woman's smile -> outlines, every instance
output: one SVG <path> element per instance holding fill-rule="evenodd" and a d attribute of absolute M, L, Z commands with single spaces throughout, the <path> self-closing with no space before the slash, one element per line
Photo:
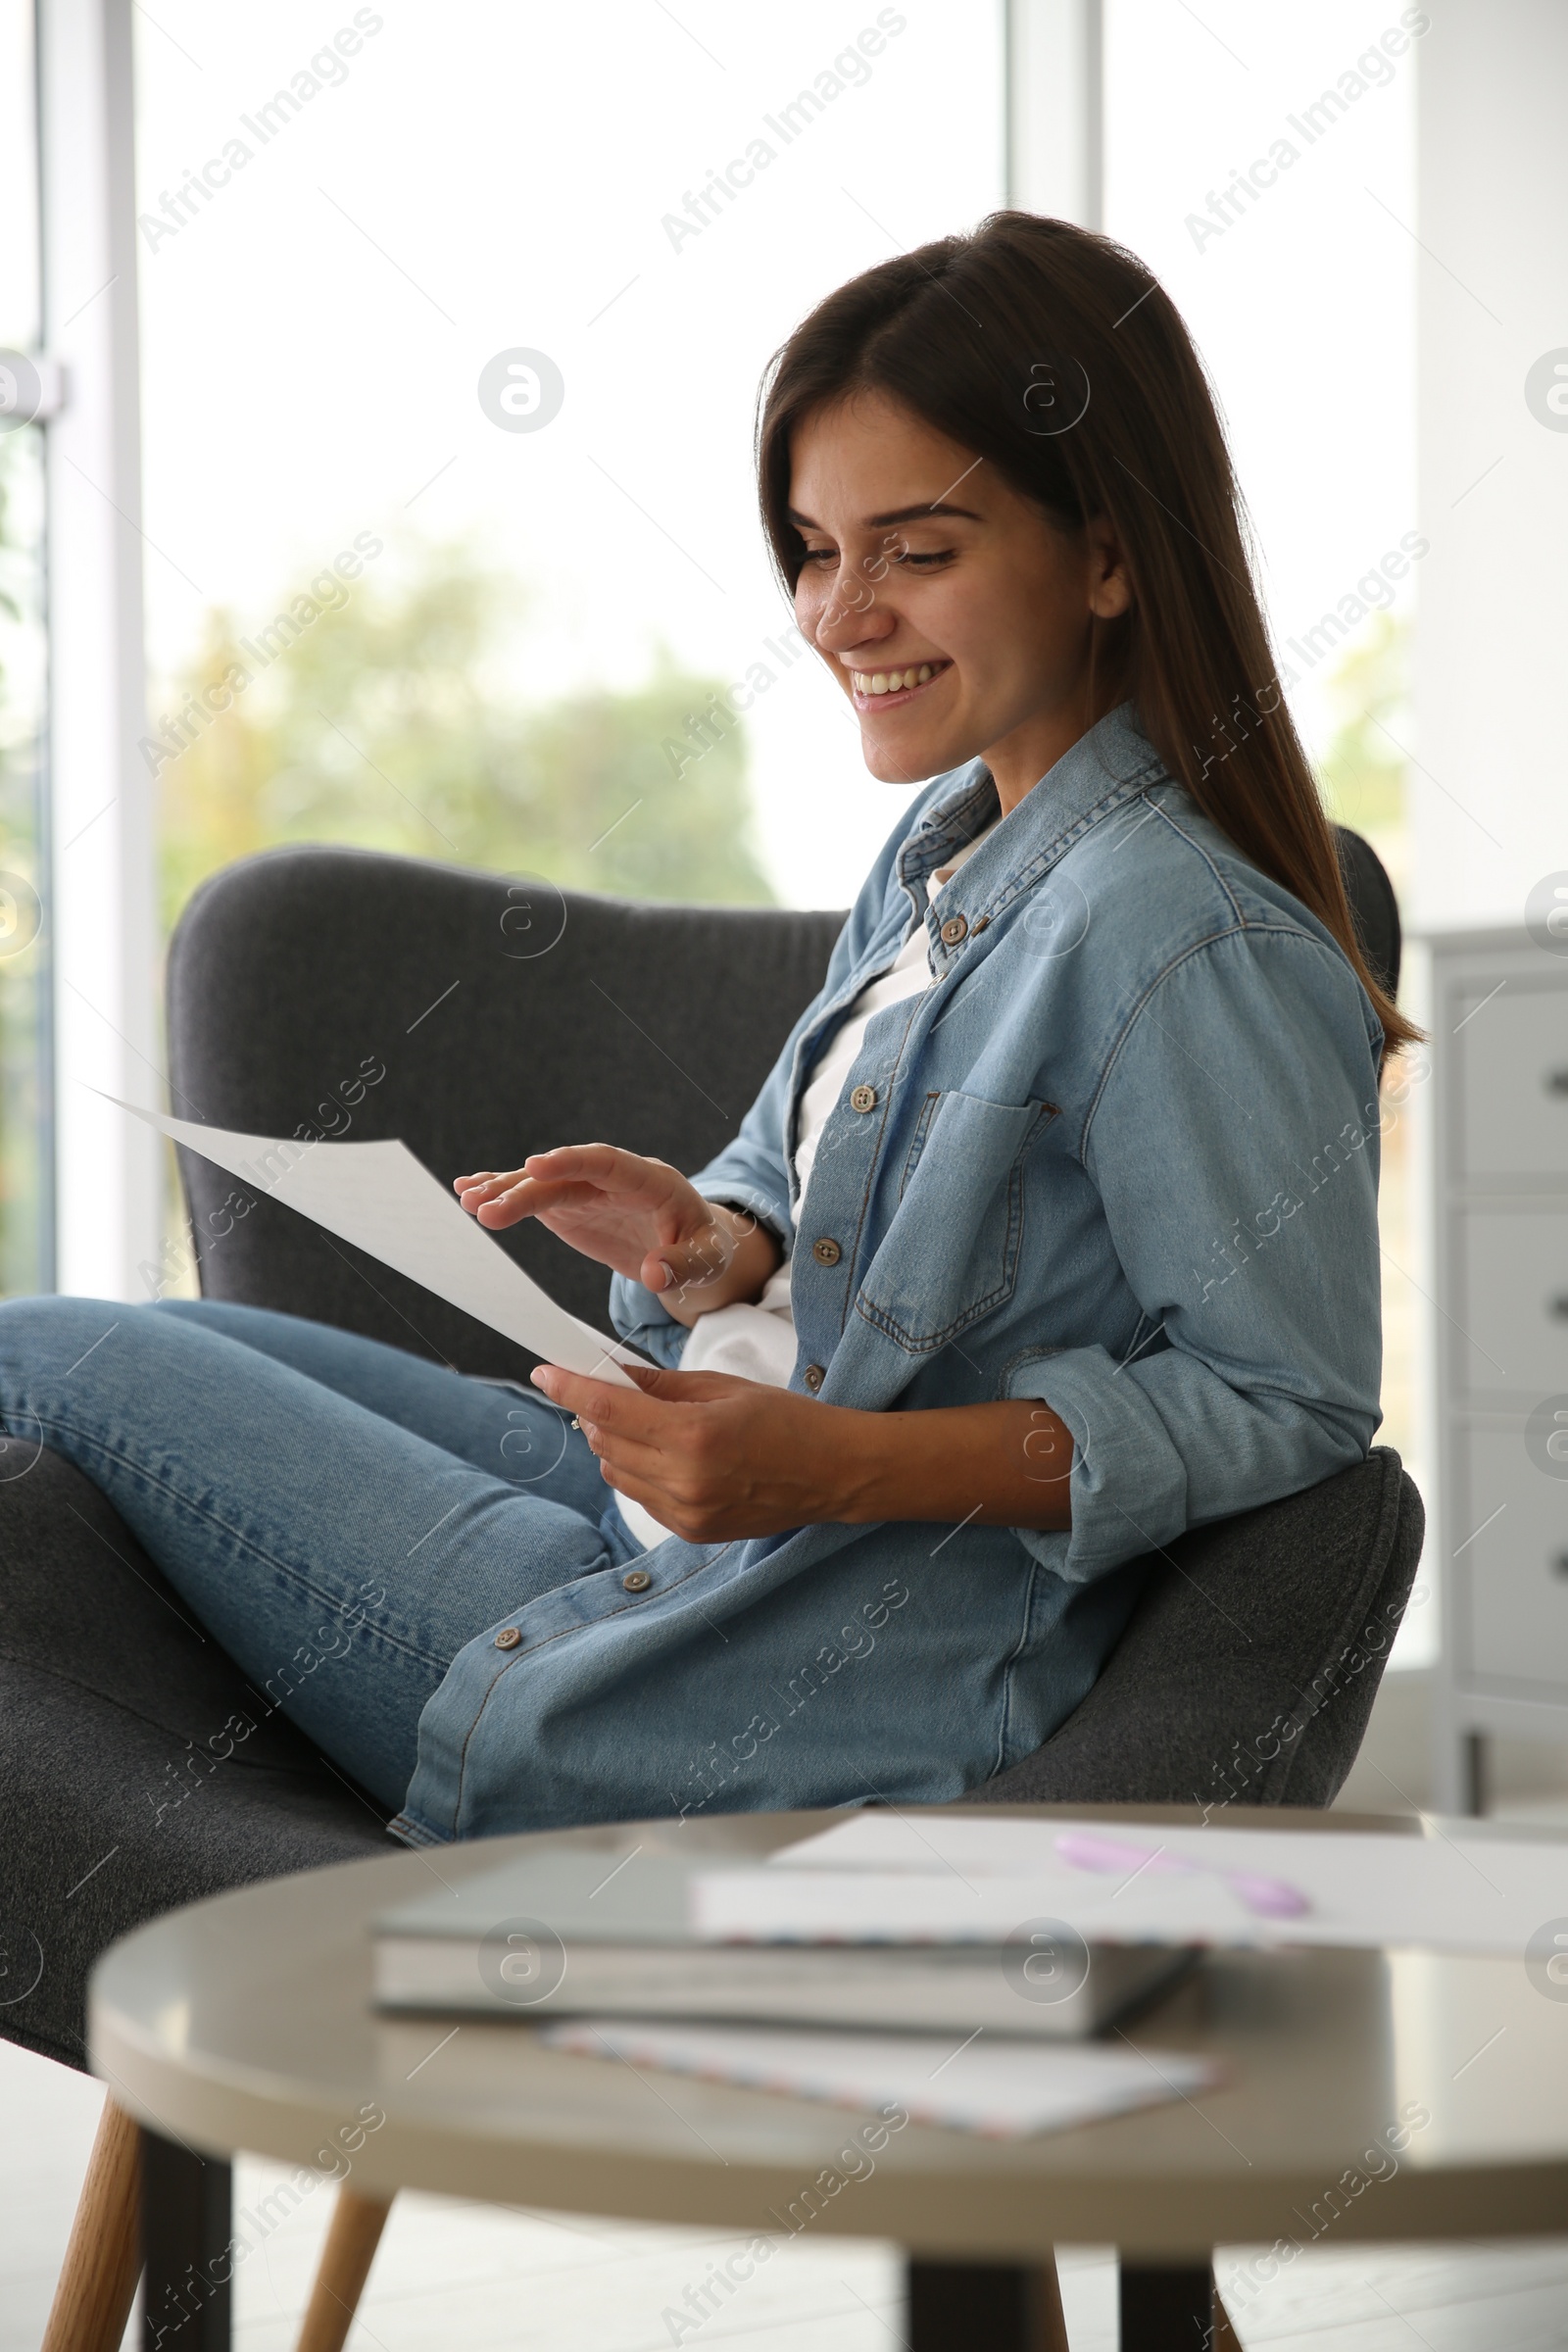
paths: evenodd
<path fill-rule="evenodd" d="M 853 668 L 849 671 L 852 701 L 859 712 L 874 710 L 879 714 L 909 704 L 953 666 L 950 661 L 941 658 L 894 665 L 884 662 L 864 669 Z"/>

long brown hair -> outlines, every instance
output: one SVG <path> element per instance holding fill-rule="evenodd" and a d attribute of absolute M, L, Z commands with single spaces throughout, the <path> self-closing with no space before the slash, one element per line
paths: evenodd
<path fill-rule="evenodd" d="M 1418 1037 L 1373 975 L 1357 937 L 1329 824 L 1284 697 L 1252 577 L 1248 522 L 1210 386 L 1179 313 L 1145 265 L 1111 240 L 1057 220 L 1002 211 L 969 235 L 947 237 L 874 267 L 828 296 L 790 336 L 765 376 L 757 438 L 762 516 L 779 572 L 793 594 L 806 551 L 788 516 L 792 431 L 809 412 L 862 388 L 890 395 L 977 456 L 1069 530 L 1103 516 L 1116 532 L 1134 590 L 1133 611 L 1116 621 L 1095 623 L 1090 693 L 1102 710 L 1126 697 L 1168 770 L 1245 857 L 1294 894 L 1334 935 L 1368 992 L 1392 1053 Z"/>

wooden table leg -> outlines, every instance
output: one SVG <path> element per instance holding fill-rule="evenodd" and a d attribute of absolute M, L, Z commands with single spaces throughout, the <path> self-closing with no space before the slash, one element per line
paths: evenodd
<path fill-rule="evenodd" d="M 106 2096 L 43 2339 L 41 2352 L 119 2352 L 141 2268 L 139 2137 L 137 2125 Z"/>
<path fill-rule="evenodd" d="M 391 2201 L 365 2197 L 345 2185 L 340 2188 L 297 2345 L 297 2352 L 342 2352 L 391 2207 Z"/>
<path fill-rule="evenodd" d="M 143 2127 L 141 2135 L 142 2230 L 145 2276 L 143 2314 L 143 2352 L 230 2352 L 232 2183 L 229 2163 L 204 2158 Z"/>
<path fill-rule="evenodd" d="M 1048 2255 L 1041 2264 L 1010 2266 L 910 2260 L 907 2266 L 908 2352 L 1068 2352 L 1054 2260 Z"/>

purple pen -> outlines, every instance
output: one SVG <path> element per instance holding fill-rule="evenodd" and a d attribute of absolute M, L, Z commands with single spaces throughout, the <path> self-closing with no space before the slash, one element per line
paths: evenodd
<path fill-rule="evenodd" d="M 1197 1861 L 1160 1847 L 1147 1847 L 1072 1832 L 1060 1834 L 1055 1840 L 1058 1855 L 1071 1866 L 1101 1873 L 1134 1874 L 1144 1869 L 1188 1874 L 1208 1871 L 1223 1878 L 1242 1902 L 1256 1915 L 1274 1918 L 1298 1917 L 1310 1909 L 1309 1900 L 1298 1887 L 1271 1876 L 1213 1863 Z"/>

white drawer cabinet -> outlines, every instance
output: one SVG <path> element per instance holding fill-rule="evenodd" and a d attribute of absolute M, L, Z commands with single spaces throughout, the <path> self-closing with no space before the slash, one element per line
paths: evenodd
<path fill-rule="evenodd" d="M 1496 1733 L 1568 1741 L 1568 1460 L 1557 1466 L 1529 1436 L 1532 1415 L 1558 1403 L 1568 1414 L 1568 958 L 1541 949 L 1520 931 L 1431 935 L 1419 944 L 1426 983 L 1416 1012 L 1430 1033 L 1427 1081 L 1412 1083 L 1424 1173 L 1424 1284 L 1430 1310 L 1426 1358 L 1430 1525 L 1428 1553 L 1444 1592 L 1444 1638 L 1436 1713 L 1438 1804 L 1455 1812 L 1483 1807 L 1485 1737 Z"/>
<path fill-rule="evenodd" d="M 1532 1404 L 1545 1394 L 1568 1390 L 1568 1202 L 1558 1207 L 1469 1208 L 1456 1212 L 1451 1226 L 1459 1259 L 1455 1288 L 1461 1304 L 1449 1335 L 1457 1396 L 1527 1396 Z"/>
<path fill-rule="evenodd" d="M 1454 1566 L 1461 1569 L 1464 1608 L 1455 1662 L 1461 1674 L 1525 1687 L 1542 1701 L 1568 1691 L 1568 1481 L 1521 1475 L 1522 1434 L 1516 1427 L 1467 1431 L 1453 1468 L 1452 1490 L 1462 1518 L 1476 1533 L 1456 1537 Z"/>
<path fill-rule="evenodd" d="M 1568 1019 L 1564 999 L 1568 960 L 1547 957 L 1525 942 L 1523 954 L 1544 965 L 1561 963 L 1563 978 L 1530 979 L 1517 975 L 1493 994 L 1484 971 L 1456 986 L 1449 1000 L 1455 1023 L 1463 1022 L 1452 1042 L 1455 1047 L 1451 1174 L 1461 1181 L 1504 1191 L 1527 1190 L 1540 1183 L 1562 1185 L 1568 1149 Z"/>

